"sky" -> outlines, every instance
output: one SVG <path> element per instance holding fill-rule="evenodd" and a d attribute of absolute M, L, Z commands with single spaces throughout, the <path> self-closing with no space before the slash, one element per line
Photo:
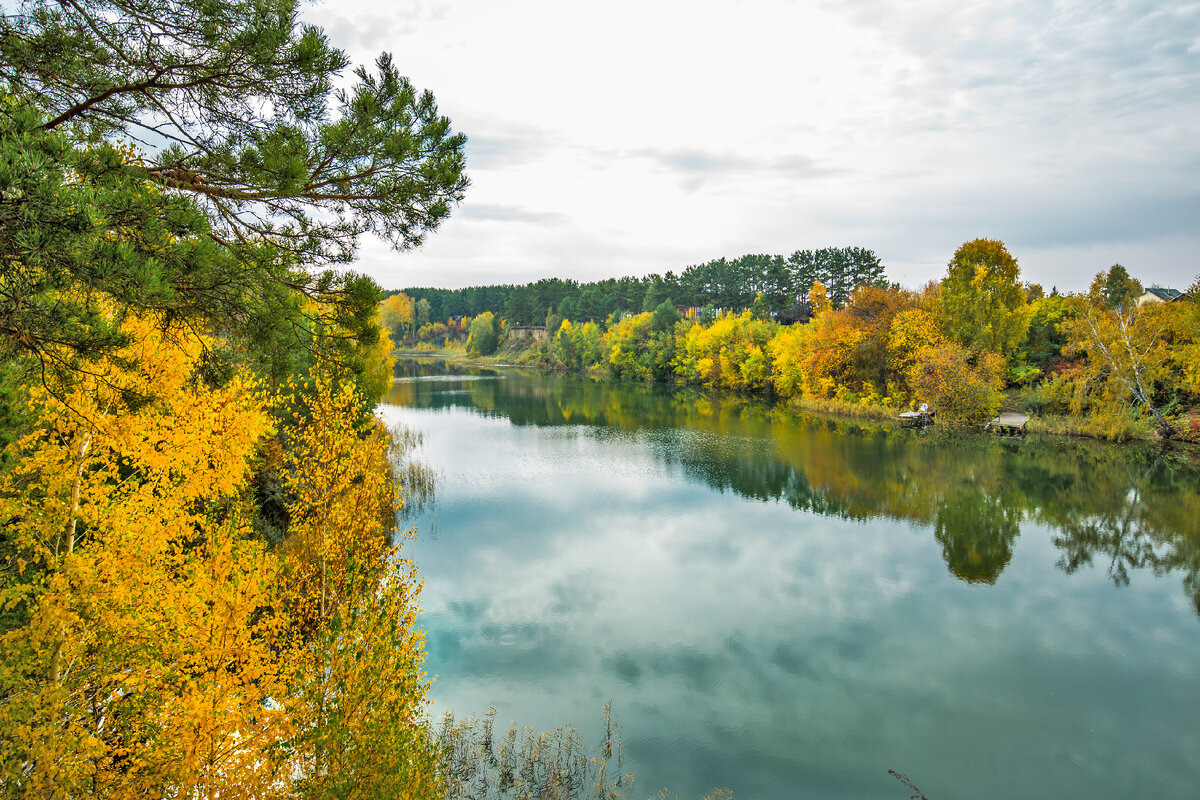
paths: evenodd
<path fill-rule="evenodd" d="M 1084 290 L 1097 272 L 1119 262 L 1144 283 L 1186 289 L 1200 274 L 1200 3 L 1171 0 L 922 0 L 913 2 L 772 0 L 608 0 L 601 4 L 553 0 L 319 0 L 302 12 L 358 65 L 387 50 L 417 88 L 430 90 L 455 129 L 466 134 L 469 185 L 464 200 L 420 249 L 398 253 L 379 240 L 363 240 L 355 267 L 388 289 L 522 283 L 553 277 L 587 281 L 674 271 L 721 257 L 845 246 L 868 247 L 881 258 L 889 279 L 912 288 L 942 277 L 958 245 L 981 236 L 1002 240 L 1021 265 L 1022 279 L 1066 291 Z"/>

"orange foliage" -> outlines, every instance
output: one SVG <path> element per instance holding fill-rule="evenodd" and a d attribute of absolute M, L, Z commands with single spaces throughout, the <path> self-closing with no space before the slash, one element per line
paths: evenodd
<path fill-rule="evenodd" d="M 994 353 L 983 353 L 973 365 L 967 350 L 957 343 L 945 343 L 940 346 L 926 348 L 918 352 L 914 364 L 909 373 L 909 382 L 920 399 L 932 405 L 941 417 L 951 420 L 967 422 L 981 422 L 993 416 L 1000 408 L 1005 362 L 1001 355 Z"/>

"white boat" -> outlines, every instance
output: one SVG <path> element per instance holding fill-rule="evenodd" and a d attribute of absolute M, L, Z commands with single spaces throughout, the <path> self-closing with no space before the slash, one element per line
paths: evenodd
<path fill-rule="evenodd" d="M 927 405 L 923 403 L 917 410 L 913 410 L 902 412 L 897 416 L 901 423 L 907 425 L 925 425 L 932 424 L 934 420 L 934 411 L 929 409 Z"/>

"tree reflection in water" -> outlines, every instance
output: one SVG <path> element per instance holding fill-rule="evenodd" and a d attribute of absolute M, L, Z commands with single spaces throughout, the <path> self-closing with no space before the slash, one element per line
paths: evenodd
<path fill-rule="evenodd" d="M 935 537 L 942 546 L 943 557 L 951 573 L 966 582 L 993 584 L 1012 558 L 1013 546 L 1020 531 L 1021 513 L 1019 509 L 1004 504 L 998 496 L 990 496 L 975 486 L 964 486 L 943 498 L 937 510 L 934 529 Z"/>
<path fill-rule="evenodd" d="M 602 437 L 614 429 L 655 432 L 653 453 L 697 481 L 756 500 L 785 502 L 794 508 L 861 522 L 882 516 L 931 526 L 950 572 L 967 583 L 994 584 L 1009 564 L 1023 523 L 1035 522 L 1052 528 L 1060 568 L 1070 574 L 1103 559 L 1115 584 L 1128 585 L 1133 571 L 1148 569 L 1157 574 L 1182 571 L 1184 587 L 1200 614 L 1200 468 L 1195 450 L 1166 450 L 1150 444 L 1118 444 L 1053 437 L 999 438 L 960 428 L 906 429 L 887 423 L 852 421 L 802 414 L 745 399 L 712 397 L 691 391 L 542 375 L 519 371 L 455 367 L 436 362 L 402 362 L 388 403 L 426 408 L 462 407 L 484 415 L 508 418 L 514 425 L 581 426 Z"/>
<path fill-rule="evenodd" d="M 1200 513 L 1195 496 L 1196 483 L 1179 484 L 1180 472 L 1165 465 L 1166 451 L 1160 450 L 1152 463 L 1138 473 L 1127 470 L 1129 488 L 1120 492 L 1121 481 L 1115 485 L 1111 494 L 1096 498 L 1101 507 L 1089 516 L 1064 521 L 1057 529 L 1054 542 L 1061 552 L 1057 565 L 1069 574 L 1092 564 L 1098 558 L 1107 560 L 1107 573 L 1117 586 L 1129 585 L 1131 570 L 1150 569 L 1157 576 L 1177 570 L 1183 572 L 1183 585 L 1200 614 L 1200 538 L 1194 528 L 1200 524 Z"/>

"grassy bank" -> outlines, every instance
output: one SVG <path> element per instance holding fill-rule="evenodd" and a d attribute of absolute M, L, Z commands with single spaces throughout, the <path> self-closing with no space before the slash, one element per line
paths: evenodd
<path fill-rule="evenodd" d="M 813 398 L 796 398 L 786 403 L 786 407 L 802 411 L 819 413 L 851 418 L 879 420 L 895 420 L 900 410 L 881 404 L 851 402 L 833 399 Z"/>
<path fill-rule="evenodd" d="M 540 369 L 535 352 L 531 350 L 501 350 L 491 355 L 470 355 L 462 346 L 413 349 L 397 349 L 391 354 L 395 358 L 426 358 L 444 360 L 453 364 L 487 367 L 496 367 L 519 366 Z"/>

